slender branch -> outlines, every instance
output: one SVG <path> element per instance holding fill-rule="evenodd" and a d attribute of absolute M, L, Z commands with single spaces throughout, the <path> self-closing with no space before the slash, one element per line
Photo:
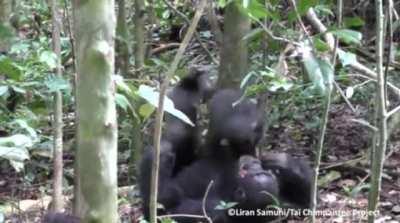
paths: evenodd
<path fill-rule="evenodd" d="M 214 181 L 212 179 L 209 184 L 207 188 L 204 196 L 202 202 L 202 208 L 203 214 L 205 217 L 209 222 L 210 223 L 212 223 L 212 219 L 207 215 L 206 208 L 206 204 L 208 195 L 210 190 L 213 185 Z"/>
<path fill-rule="evenodd" d="M 158 106 L 156 115 L 154 139 L 155 157 L 154 161 L 152 165 L 152 174 L 150 200 L 150 223 L 157 223 L 157 213 L 158 179 L 158 174 L 160 159 L 160 145 L 162 129 L 162 123 L 164 112 L 164 101 L 167 87 L 168 87 L 171 76 L 172 77 L 176 70 L 185 50 L 189 43 L 194 33 L 201 16 L 206 5 L 207 0 L 202 0 L 195 14 L 192 22 L 188 29 L 188 30 L 168 71 L 167 72 L 163 82 L 161 85 L 160 90 Z"/>
<path fill-rule="evenodd" d="M 384 73 L 385 99 L 387 98 L 387 78 L 388 76 L 391 59 L 392 54 L 393 42 L 393 9 L 392 11 L 393 6 L 393 2 L 392 0 L 388 0 L 387 12 L 388 16 L 387 21 L 388 19 L 388 28 L 389 36 L 388 34 L 389 39 L 389 43 L 387 55 L 387 60 Z M 387 104 L 385 100 L 386 110 L 387 108 Z"/>
<path fill-rule="evenodd" d="M 384 29 L 383 22 L 384 18 L 383 13 L 383 4 L 382 0 L 375 0 L 376 20 L 376 32 L 377 36 L 376 40 L 377 74 L 377 94 L 376 98 L 377 112 L 376 111 L 377 117 L 377 124 L 379 131 L 375 134 L 377 139 L 378 145 L 375 152 L 372 158 L 371 175 L 371 185 L 369 193 L 368 202 L 368 212 L 373 213 L 378 209 L 379 197 L 381 187 L 383 164 L 385 157 L 385 153 L 387 145 L 387 128 L 385 88 L 385 80 L 383 66 L 383 57 Z M 376 216 L 372 215 L 368 215 L 368 223 L 373 223 Z"/>
<path fill-rule="evenodd" d="M 62 114 L 63 116 L 62 103 L 62 92 L 58 89 L 54 94 L 54 112 L 53 129 L 54 133 L 53 146 L 53 164 L 54 168 L 53 183 L 53 211 L 58 212 L 62 211 L 63 207 L 62 185 L 63 179 L 63 130 L 62 132 L 63 127 Z M 59 12 L 58 5 L 56 0 L 52 0 L 51 4 L 52 14 L 52 32 L 53 50 L 56 56 L 57 60 L 55 71 L 57 77 L 62 79 L 61 54 L 61 24 Z"/>
<path fill-rule="evenodd" d="M 364 120 L 354 119 L 350 119 L 351 122 L 357 123 L 361 125 L 366 127 L 375 133 L 378 131 L 378 128 Z"/>
<path fill-rule="evenodd" d="M 396 113 L 400 111 L 400 106 L 399 106 L 395 108 L 386 114 L 386 118 L 388 118 L 395 114 Z"/>

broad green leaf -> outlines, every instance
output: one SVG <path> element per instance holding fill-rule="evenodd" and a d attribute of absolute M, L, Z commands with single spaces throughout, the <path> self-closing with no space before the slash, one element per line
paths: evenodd
<path fill-rule="evenodd" d="M 71 89 L 70 83 L 65 79 L 61 77 L 56 76 L 52 76 L 48 78 L 44 82 L 47 88 L 49 93 L 53 93 L 53 92 L 66 90 Z"/>
<path fill-rule="evenodd" d="M 0 146 L 4 146 L 19 147 L 31 147 L 33 144 L 33 142 L 30 137 L 21 134 L 18 134 L 14 135 L 6 137 L 0 137 Z"/>
<path fill-rule="evenodd" d="M 0 146 L 0 157 L 8 160 L 21 161 L 25 161 L 23 160 L 29 159 L 29 153 L 27 149 L 23 147 L 12 147 Z"/>
<path fill-rule="evenodd" d="M 338 49 L 338 56 L 343 66 L 351 65 L 357 63 L 357 59 L 355 54 L 348 52 L 346 52 L 340 49 Z"/>
<path fill-rule="evenodd" d="M 55 53 L 51 51 L 45 51 L 41 52 L 39 59 L 40 62 L 44 63 L 51 69 L 52 69 L 56 68 L 57 64 L 57 57 Z"/>
<path fill-rule="evenodd" d="M 313 84 L 314 88 L 318 90 L 319 93 L 325 92 L 326 89 L 323 80 L 322 72 L 319 66 L 318 60 L 317 59 L 313 54 L 310 48 L 305 46 L 302 50 L 303 60 L 304 66 L 309 78 Z"/>
<path fill-rule="evenodd" d="M 4 95 L 8 92 L 8 86 L 0 86 L 0 97 Z"/>
<path fill-rule="evenodd" d="M 318 62 L 320 66 L 320 68 L 322 72 L 324 83 L 326 87 L 330 90 L 332 90 L 334 78 L 334 70 L 332 64 L 326 60 L 318 59 Z"/>
<path fill-rule="evenodd" d="M 24 42 L 20 41 L 22 42 L 18 42 L 14 44 L 13 44 L 10 50 L 10 54 L 24 54 L 28 52 L 30 48 L 30 45 L 28 43 Z"/>
<path fill-rule="evenodd" d="M 26 94 L 26 90 L 23 88 L 19 87 L 15 85 L 12 85 L 11 88 L 16 92 L 20 94 Z"/>
<path fill-rule="evenodd" d="M 302 52 L 304 65 L 309 78 L 313 84 L 315 89 L 321 94 L 325 95 L 331 89 L 333 81 L 333 68 L 331 64 L 314 56 L 309 46 L 305 45 L 301 50 Z"/>
<path fill-rule="evenodd" d="M 220 201 L 220 202 L 215 208 L 215 210 L 225 210 L 233 207 L 237 205 L 239 203 L 235 202 L 228 202 Z"/>
<path fill-rule="evenodd" d="M 143 98 L 155 107 L 158 107 L 159 93 L 153 88 L 145 85 L 141 85 L 138 91 L 138 95 Z M 174 116 L 178 118 L 188 124 L 192 126 L 194 126 L 193 122 L 182 112 L 176 109 L 172 100 L 165 96 L 164 105 L 164 110 Z"/>
<path fill-rule="evenodd" d="M 264 18 L 268 16 L 269 13 L 268 12 L 267 8 L 256 0 L 247 1 L 249 0 L 243 0 L 241 5 L 241 9 L 247 14 L 256 19 Z"/>
<path fill-rule="evenodd" d="M 328 44 L 320 39 L 321 38 L 314 38 L 314 41 L 313 42 L 316 49 L 321 52 L 325 52 L 329 51 L 330 48 Z"/>
<path fill-rule="evenodd" d="M 330 31 L 331 33 L 341 40 L 348 44 L 361 44 L 362 36 L 363 35 L 359 32 L 353 30 L 347 29 L 341 29 L 337 30 L 334 30 Z"/>
<path fill-rule="evenodd" d="M 330 172 L 325 175 L 326 176 L 321 177 L 318 180 L 318 186 L 323 187 L 325 187 L 331 183 L 331 182 L 341 178 L 341 173 L 337 171 L 330 171 Z"/>
<path fill-rule="evenodd" d="M 21 128 L 28 132 L 31 138 L 35 140 L 38 139 L 37 133 L 36 133 L 35 129 L 30 126 L 26 120 L 22 119 L 17 119 L 11 123 L 15 124 L 14 123 L 18 125 Z"/>
<path fill-rule="evenodd" d="M 351 197 L 355 197 L 364 189 L 368 189 L 370 188 L 370 184 L 363 184 L 359 185 L 353 188 L 353 190 L 352 190 L 350 195 Z"/>
<path fill-rule="evenodd" d="M 115 101 L 118 106 L 120 107 L 126 112 L 128 108 L 132 108 L 128 100 L 125 96 L 126 95 L 124 95 L 117 93 L 116 93 L 115 97 Z"/>
<path fill-rule="evenodd" d="M 141 105 L 139 109 L 139 113 L 145 120 L 149 118 L 151 114 L 155 111 L 155 107 L 151 105 L 148 103 Z"/>
<path fill-rule="evenodd" d="M 225 8 L 226 6 L 227 5 L 234 0 L 218 0 L 217 5 L 219 8 Z"/>
<path fill-rule="evenodd" d="M 320 2 L 317 0 L 301 0 L 296 2 L 298 2 L 297 6 L 298 8 L 298 10 L 300 15 L 304 15 L 308 10 L 310 8 L 315 6 Z"/>
<path fill-rule="evenodd" d="M 132 92 L 130 88 L 125 82 L 122 76 L 120 75 L 113 75 L 113 80 L 115 81 L 116 85 L 118 88 L 119 89 L 126 93 L 131 94 Z"/>
<path fill-rule="evenodd" d="M 22 74 L 21 70 L 19 69 L 9 57 L 1 56 L 0 57 L 0 74 L 5 76 L 13 80 L 17 81 L 21 80 Z"/>
<path fill-rule="evenodd" d="M 352 28 L 361 27 L 365 25 L 364 19 L 363 21 L 360 17 L 345 17 L 343 21 L 344 22 L 344 26 L 348 28 Z"/>

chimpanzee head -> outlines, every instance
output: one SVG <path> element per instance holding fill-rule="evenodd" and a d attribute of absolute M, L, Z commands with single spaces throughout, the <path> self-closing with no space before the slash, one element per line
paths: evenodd
<path fill-rule="evenodd" d="M 256 100 L 243 97 L 240 91 L 229 89 L 217 91 L 211 100 L 209 108 L 210 110 L 209 139 L 211 144 L 224 147 L 230 147 L 235 155 L 239 156 L 245 154 L 255 154 L 255 147 L 263 135 L 263 128 L 264 124 L 263 115 L 263 111 Z"/>
<path fill-rule="evenodd" d="M 240 208 L 254 209 L 255 208 L 263 208 L 269 205 L 274 205 L 279 192 L 279 186 L 276 178 L 272 172 L 266 171 L 262 168 L 260 160 L 257 159 L 251 156 L 246 155 L 240 157 L 239 161 L 238 178 L 238 186 L 234 193 L 234 200 L 238 202 Z"/>

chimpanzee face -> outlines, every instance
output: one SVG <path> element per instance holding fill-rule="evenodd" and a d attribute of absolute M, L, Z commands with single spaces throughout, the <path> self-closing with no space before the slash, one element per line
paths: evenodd
<path fill-rule="evenodd" d="M 277 180 L 274 174 L 268 171 L 262 170 L 261 162 L 257 159 L 253 157 L 245 155 L 241 157 L 239 161 L 238 178 L 238 186 L 234 193 L 234 197 L 235 201 L 239 202 L 240 206 L 247 207 L 258 207 L 262 208 L 268 205 L 274 204 L 274 200 L 278 194 L 278 185 Z"/>

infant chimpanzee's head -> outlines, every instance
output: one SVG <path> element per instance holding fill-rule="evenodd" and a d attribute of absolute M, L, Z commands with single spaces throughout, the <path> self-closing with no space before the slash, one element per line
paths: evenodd
<path fill-rule="evenodd" d="M 263 208 L 269 205 L 274 205 L 277 197 L 279 193 L 279 186 L 276 178 L 274 174 L 269 171 L 265 171 L 262 167 L 260 160 L 248 155 L 240 156 L 239 162 L 238 177 L 238 185 L 235 191 L 234 196 L 234 200 L 239 203 L 240 208 L 249 209 L 259 208 Z"/>

